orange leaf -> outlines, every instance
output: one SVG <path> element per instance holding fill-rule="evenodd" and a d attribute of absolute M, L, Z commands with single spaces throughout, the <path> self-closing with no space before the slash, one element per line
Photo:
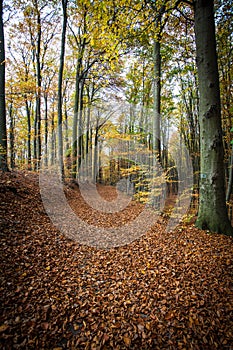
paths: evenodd
<path fill-rule="evenodd" d="M 130 346 L 131 342 L 131 340 L 128 336 L 124 336 L 123 341 L 124 339 L 124 343 L 128 346 Z"/>

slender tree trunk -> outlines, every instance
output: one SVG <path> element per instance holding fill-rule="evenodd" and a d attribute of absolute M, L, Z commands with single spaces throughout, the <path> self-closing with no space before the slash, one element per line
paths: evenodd
<path fill-rule="evenodd" d="M 66 102 L 64 106 L 65 122 L 65 147 L 66 155 L 68 154 L 70 146 L 69 143 L 69 139 L 68 124 L 68 112 Z"/>
<path fill-rule="evenodd" d="M 154 115 L 153 122 L 153 148 L 157 157 L 160 162 L 161 158 L 161 114 L 160 116 L 161 110 L 161 62 L 160 43 L 159 39 L 155 40 L 153 49 L 154 71 L 153 95 L 154 102 L 153 103 L 153 111 Z"/>
<path fill-rule="evenodd" d="M 36 120 L 37 124 L 36 129 L 37 132 L 36 137 L 37 158 L 36 159 L 36 170 L 39 170 L 41 157 L 42 153 L 41 136 L 41 101 L 40 92 L 37 94 L 39 94 L 36 99 L 36 116 L 37 114 Z"/>
<path fill-rule="evenodd" d="M 67 8 L 68 0 L 62 0 L 63 16 L 63 23 L 62 36 L 61 43 L 60 64 L 59 70 L 58 87 L 58 155 L 59 161 L 60 175 L 63 182 L 64 180 L 64 170 L 63 151 L 63 129 L 62 122 L 63 124 L 62 111 L 62 92 L 63 72 L 64 68 L 65 46 L 66 40 L 67 18 Z"/>
<path fill-rule="evenodd" d="M 78 64 L 76 74 L 76 84 L 75 93 L 74 114 L 73 123 L 72 146 L 72 178 L 76 178 L 78 174 L 78 169 L 81 163 L 81 158 L 83 150 L 83 141 L 82 143 L 83 133 L 82 119 L 83 109 L 83 94 L 85 78 L 84 73 L 81 77 L 80 72 L 82 61 L 79 57 Z"/>
<path fill-rule="evenodd" d="M 38 132 L 37 129 L 37 113 L 35 113 L 34 120 L 34 130 L 33 147 L 33 168 L 35 172 L 37 169 L 37 160 L 38 156 L 37 141 L 37 136 Z"/>
<path fill-rule="evenodd" d="M 92 171 L 93 155 L 93 141 L 92 143 L 93 136 L 93 130 L 91 126 L 90 129 L 89 144 L 89 164 L 88 162 L 89 166 L 89 176 L 91 180 L 92 175 Z"/>
<path fill-rule="evenodd" d="M 145 131 L 144 113 L 145 111 L 145 63 L 143 59 L 142 74 L 142 90 L 141 107 L 140 113 L 139 126 L 139 132 L 142 133 Z M 145 141 L 144 138 L 144 134 L 142 137 L 141 135 L 141 140 L 144 144 Z"/>
<path fill-rule="evenodd" d="M 86 39 L 84 39 L 80 49 L 79 56 L 77 62 L 76 74 L 75 89 L 74 113 L 73 121 L 72 146 L 72 177 L 75 178 L 77 177 L 77 167 L 78 161 L 77 157 L 78 151 L 78 125 L 80 106 L 80 93 L 82 81 L 82 76 L 81 72 L 82 70 L 83 56 L 86 44 Z"/>
<path fill-rule="evenodd" d="M 54 122 L 55 115 L 54 110 L 54 106 L 53 106 L 51 122 L 51 130 L 52 128 L 51 133 L 51 165 L 54 165 L 55 161 L 56 145 L 56 141 L 55 124 L 55 120 Z"/>
<path fill-rule="evenodd" d="M 93 183 L 95 183 L 97 182 L 98 162 L 98 136 L 99 128 L 98 124 L 97 124 L 95 132 L 94 145 L 94 149 L 93 166 Z"/>
<path fill-rule="evenodd" d="M 129 133 L 133 133 L 132 134 L 134 133 L 135 121 L 135 104 L 133 103 L 131 104 L 130 105 L 130 113 L 129 128 Z"/>
<path fill-rule="evenodd" d="M 196 226 L 202 229 L 207 229 L 213 232 L 221 233 L 229 235 L 233 235 L 233 229 L 228 218 L 225 199 L 224 176 L 223 151 L 221 117 L 220 97 L 215 34 L 215 28 L 213 6 L 213 0 L 195 0 L 194 5 L 195 29 L 195 35 L 197 55 L 197 61 L 199 85 L 200 97 L 200 112 L 199 116 L 200 126 L 201 159 L 200 170 L 201 174 L 200 179 L 200 199 L 198 217 Z"/>
<path fill-rule="evenodd" d="M 25 95 L 25 103 L 27 119 L 27 141 L 28 159 L 28 170 L 31 170 L 31 114 L 28 100 L 27 99 Z"/>
<path fill-rule="evenodd" d="M 88 105 L 87 112 L 86 129 L 86 136 L 85 153 L 86 160 L 85 164 L 86 170 L 86 176 L 88 180 L 90 176 L 89 166 L 90 164 L 90 151 L 89 147 L 90 141 L 90 121 L 91 111 L 89 103 Z"/>
<path fill-rule="evenodd" d="M 79 108 L 78 123 L 77 137 L 78 143 L 78 153 L 77 151 L 78 160 L 77 165 L 78 163 L 78 170 L 79 170 L 81 163 L 83 155 L 83 115 L 83 98 L 84 88 L 85 78 L 83 77 L 80 84 L 80 88 L 79 92 L 80 92 L 79 102 L 80 106 Z"/>
<path fill-rule="evenodd" d="M 77 68 L 76 75 L 76 84 L 75 93 L 74 112 L 73 122 L 72 133 L 72 177 L 76 179 L 77 173 L 77 136 L 78 136 L 77 132 L 78 124 L 79 104 L 79 100 L 80 94 L 79 89 L 80 91 L 80 86 L 79 63 Z"/>
<path fill-rule="evenodd" d="M 41 28 L 41 21 L 39 9 L 37 7 L 37 27 L 38 31 L 37 36 L 38 34 L 37 39 L 36 60 L 36 65 L 37 85 L 36 108 L 36 125 L 37 123 L 36 132 L 36 144 L 37 152 L 36 165 L 36 169 L 38 170 L 40 166 L 40 162 L 42 153 L 41 138 L 41 90 L 42 86 L 41 65 L 40 58 L 41 54 L 41 37 L 42 33 Z"/>
<path fill-rule="evenodd" d="M 47 91 L 44 96 L 45 111 L 45 115 L 44 120 L 45 118 L 45 123 L 44 128 L 45 126 L 44 134 L 45 150 L 44 161 L 46 168 L 48 165 L 48 100 Z"/>
<path fill-rule="evenodd" d="M 5 56 L 4 37 L 3 14 L 3 0 L 0 0 L 0 170 L 7 171 L 8 171 L 7 160 L 7 137 L 6 120 L 6 116 L 5 93 Z"/>
<path fill-rule="evenodd" d="M 15 120 L 13 112 L 13 103 L 11 100 L 9 108 L 9 113 L 10 125 L 9 132 L 10 150 L 10 168 L 13 170 L 15 167 L 15 147 L 14 140 L 15 140 L 14 136 L 15 130 L 14 131 L 15 124 Z"/>

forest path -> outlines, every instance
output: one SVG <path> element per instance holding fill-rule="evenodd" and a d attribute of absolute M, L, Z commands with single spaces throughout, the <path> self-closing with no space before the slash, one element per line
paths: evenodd
<path fill-rule="evenodd" d="M 153 227 L 144 235 L 130 244 L 121 247 L 104 250 L 83 245 L 69 239 L 54 227 L 45 211 L 41 200 L 37 174 L 17 172 L 10 174 L 0 174 L 0 215 L 1 251 L 1 311 L 0 332 L 2 349 L 133 349 L 137 350 L 158 349 L 211 349 L 233 349 L 232 238 L 215 234 L 209 235 L 191 225 L 181 225 L 170 233 L 166 233 L 166 221 L 161 217 Z M 120 225 L 121 221 L 137 216 L 142 207 L 136 203 L 132 203 L 125 213 L 107 214 L 99 215 L 92 213 L 75 189 L 67 188 L 66 192 L 71 206 L 81 215 L 83 220 L 96 221 L 105 227 Z M 100 187 L 99 191 L 109 200 L 115 198 L 114 189 L 110 187 Z"/>

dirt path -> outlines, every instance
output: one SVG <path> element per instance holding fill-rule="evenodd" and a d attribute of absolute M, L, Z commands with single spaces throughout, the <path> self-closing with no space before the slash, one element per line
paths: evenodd
<path fill-rule="evenodd" d="M 179 226 L 173 233 L 166 233 L 166 222 L 161 217 L 150 231 L 137 240 L 126 246 L 104 250 L 93 248 L 68 239 L 55 228 L 46 214 L 41 201 L 37 174 L 17 173 L 8 175 L 0 174 L 0 215 L 1 251 L 1 313 L 0 332 L 2 349 L 112 349 L 159 350 L 163 349 L 212 350 L 233 349 L 232 238 L 214 234 L 210 235 L 203 231 L 198 230 L 192 225 Z M 109 213 L 100 215 L 89 208 L 77 190 L 68 188 L 66 194 L 71 206 L 82 219 L 103 227 L 118 226 L 124 221 L 135 218 L 143 207 L 133 202 L 125 212 L 113 214 Z M 111 187 L 100 187 L 99 192 L 108 200 L 115 198 L 115 190 Z"/>

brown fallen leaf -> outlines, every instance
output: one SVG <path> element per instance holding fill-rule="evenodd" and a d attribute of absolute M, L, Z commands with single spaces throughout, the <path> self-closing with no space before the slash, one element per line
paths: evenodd
<path fill-rule="evenodd" d="M 6 324 L 2 324 L 0 327 L 0 332 L 4 332 L 10 327 Z"/>
<path fill-rule="evenodd" d="M 131 340 L 128 336 L 124 336 L 123 339 L 126 346 L 130 346 L 131 342 Z"/>
<path fill-rule="evenodd" d="M 66 349 L 92 350 L 100 348 L 104 350 L 139 349 L 205 349 L 218 350 L 232 347 L 233 323 L 231 316 L 233 304 L 231 296 L 232 274 L 232 238 L 221 235 L 209 235 L 191 225 L 183 226 L 181 231 L 177 230 L 171 233 L 166 232 L 166 219 L 161 217 L 151 230 L 139 239 L 127 245 L 105 251 L 93 248 L 70 239 L 54 227 L 43 208 L 38 183 L 38 174 L 26 173 L 27 177 L 18 170 L 15 178 L 10 174 L 0 174 L 0 248 L 2 270 L 0 291 L 2 348 L 13 349 L 16 345 L 22 348 L 61 350 Z M 78 189 L 68 191 L 64 185 L 64 191 L 73 210 L 84 220 L 102 227 L 115 227 L 137 216 L 141 206 L 133 202 L 128 209 L 113 215 L 94 211 L 85 203 Z M 115 189 L 110 186 L 97 185 L 107 199 L 113 198 Z M 12 186 L 17 189 L 16 193 L 6 189 L 6 182 L 9 178 Z"/>
<path fill-rule="evenodd" d="M 42 322 L 41 325 L 44 330 L 47 330 L 49 327 L 49 323 L 47 322 Z"/>
<path fill-rule="evenodd" d="M 144 332 L 144 326 L 140 324 L 137 325 L 139 332 Z"/>

